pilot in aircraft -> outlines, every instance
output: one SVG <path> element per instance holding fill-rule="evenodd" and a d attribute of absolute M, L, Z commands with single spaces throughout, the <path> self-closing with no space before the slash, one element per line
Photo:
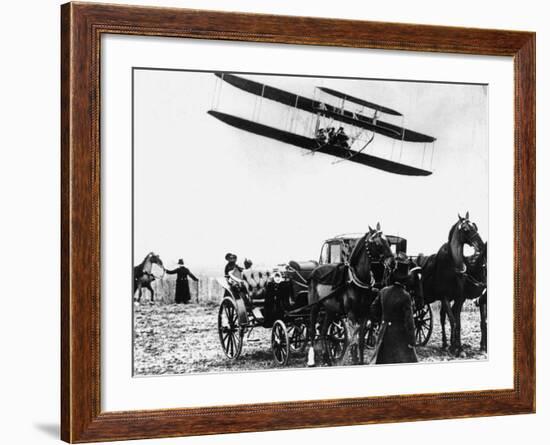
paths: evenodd
<path fill-rule="evenodd" d="M 349 137 L 345 132 L 343 127 L 339 127 L 339 128 L 334 137 L 334 144 L 340 146 L 344 148 L 349 148 Z"/>
<path fill-rule="evenodd" d="M 317 142 L 321 145 L 325 145 L 327 143 L 327 139 L 326 130 L 323 128 L 319 128 L 317 131 L 316 138 Z"/>
<path fill-rule="evenodd" d="M 327 128 L 328 144 L 335 144 L 335 138 L 336 134 L 335 129 L 334 127 L 329 127 Z"/>

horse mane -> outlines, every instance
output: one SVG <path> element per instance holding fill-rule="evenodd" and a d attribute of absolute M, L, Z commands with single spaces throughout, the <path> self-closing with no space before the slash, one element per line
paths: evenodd
<path fill-rule="evenodd" d="M 368 235 L 368 233 L 365 234 L 365 235 L 358 240 L 353 249 L 348 261 L 350 265 L 355 264 L 357 258 L 364 247 L 366 242 L 366 239 Z"/>
<path fill-rule="evenodd" d="M 453 234 L 456 229 L 456 228 L 460 222 L 461 221 L 457 221 L 451 228 L 449 232 L 448 239 L 448 244 L 450 245 L 452 237 Z"/>

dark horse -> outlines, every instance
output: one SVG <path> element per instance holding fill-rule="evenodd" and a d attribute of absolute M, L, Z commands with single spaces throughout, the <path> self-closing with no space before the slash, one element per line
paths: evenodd
<path fill-rule="evenodd" d="M 461 338 L 461 313 L 465 297 L 465 289 L 467 273 L 467 266 L 463 252 L 464 244 L 471 245 L 478 253 L 484 245 L 478 232 L 477 225 L 469 220 L 469 211 L 464 217 L 458 216 L 458 220 L 450 229 L 448 240 L 439 250 L 436 254 L 426 257 L 420 255 L 417 260 L 422 269 L 424 298 L 426 303 L 430 304 L 437 300 L 441 301 L 441 308 L 440 313 L 442 329 L 442 347 L 447 348 L 447 339 L 445 329 L 445 317 L 448 316 L 451 327 L 451 352 L 458 355 L 462 351 Z M 455 301 L 452 308 L 451 301 Z"/>
<path fill-rule="evenodd" d="M 467 299 L 476 299 L 476 305 L 478 305 L 480 313 L 480 326 L 481 334 L 480 349 L 487 352 L 487 243 L 484 243 L 480 252 L 479 252 L 467 259 L 467 272 L 465 288 L 464 294 Z"/>
<path fill-rule="evenodd" d="M 315 366 L 315 360 L 314 344 L 316 333 L 315 327 L 320 310 L 324 308 L 324 315 L 320 333 L 323 340 L 325 355 L 327 355 L 326 335 L 329 326 L 339 315 L 343 315 L 357 326 L 359 357 L 360 364 L 364 363 L 365 326 L 369 315 L 369 308 L 376 295 L 372 287 L 374 280 L 371 271 L 371 262 L 376 261 L 381 261 L 389 267 L 394 258 L 387 239 L 383 234 L 378 223 L 375 230 L 369 227 L 369 231 L 357 241 L 347 263 L 327 264 L 317 267 L 312 273 L 309 283 L 308 301 L 311 308 L 309 332 L 310 342 L 310 347 L 308 355 L 308 366 Z"/>
<path fill-rule="evenodd" d="M 142 292 L 142 288 L 147 288 L 150 292 L 152 303 L 154 300 L 154 292 L 151 286 L 151 282 L 155 280 L 155 277 L 152 273 L 152 265 L 155 264 L 159 265 L 164 271 L 164 267 L 159 255 L 150 252 L 139 265 L 134 267 L 133 280 L 134 281 L 133 294 L 135 295 L 136 291 L 139 291 L 138 302 L 141 300 Z"/>

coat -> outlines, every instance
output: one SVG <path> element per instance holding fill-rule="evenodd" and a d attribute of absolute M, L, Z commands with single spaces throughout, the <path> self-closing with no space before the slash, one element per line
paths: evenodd
<path fill-rule="evenodd" d="M 381 327 L 377 343 L 375 355 L 377 364 L 402 363 L 418 362 L 414 346 L 415 342 L 415 328 L 413 316 L 412 300 L 410 295 L 400 284 L 395 284 L 382 289 L 374 301 L 371 306 L 371 312 L 375 318 L 381 319 Z"/>
<path fill-rule="evenodd" d="M 175 269 L 171 270 L 166 270 L 166 274 L 176 274 L 177 276 L 176 280 L 175 301 L 177 303 L 188 303 L 191 299 L 188 282 L 188 276 L 192 278 L 195 282 L 199 280 L 184 266 L 180 266 Z"/>

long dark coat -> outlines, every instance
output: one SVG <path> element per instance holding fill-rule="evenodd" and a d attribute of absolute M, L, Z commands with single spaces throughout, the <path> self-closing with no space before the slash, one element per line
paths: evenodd
<path fill-rule="evenodd" d="M 390 286 L 383 288 L 371 306 L 371 312 L 375 318 L 381 319 L 381 327 L 377 344 L 377 349 L 376 364 L 402 363 L 409 363 L 418 361 L 414 347 L 415 341 L 415 332 L 411 296 L 401 285 L 395 284 Z"/>
<path fill-rule="evenodd" d="M 188 303 L 191 299 L 188 281 L 188 276 L 195 281 L 199 280 L 184 266 L 180 266 L 175 269 L 171 270 L 166 270 L 166 274 L 177 274 L 176 282 L 175 299 L 175 303 Z"/>

